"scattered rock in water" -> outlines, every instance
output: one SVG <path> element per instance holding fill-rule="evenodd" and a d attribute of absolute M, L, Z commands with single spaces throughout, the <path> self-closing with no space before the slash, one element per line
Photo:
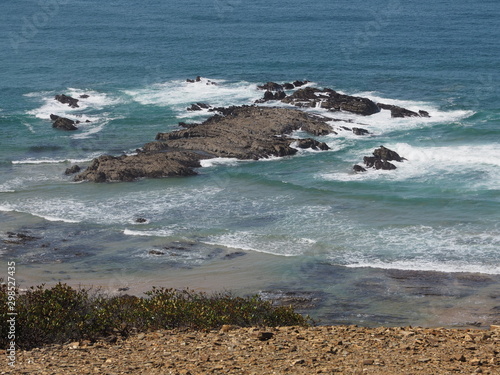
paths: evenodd
<path fill-rule="evenodd" d="M 369 168 L 373 168 L 379 170 L 393 170 L 398 168 L 393 164 L 389 161 L 394 161 L 401 162 L 406 159 L 402 157 L 394 151 L 391 150 L 383 146 L 379 146 L 381 147 L 373 151 L 373 156 L 365 156 L 363 159 L 365 165 Z M 356 164 L 353 168 L 354 171 L 359 172 L 366 172 L 366 169 Z"/>
<path fill-rule="evenodd" d="M 147 221 L 147 219 L 140 217 L 141 218 L 137 218 L 133 221 L 136 223 L 140 223 L 140 224 L 148 222 Z"/>
<path fill-rule="evenodd" d="M 66 169 L 65 174 L 65 175 L 69 175 L 77 173 L 81 171 L 81 169 L 78 165 L 74 165 Z"/>
<path fill-rule="evenodd" d="M 209 109 L 211 106 L 205 103 L 201 103 L 199 102 L 195 104 L 190 105 L 192 106 L 190 107 L 188 107 L 187 110 L 190 111 L 200 111 L 203 109 Z"/>
<path fill-rule="evenodd" d="M 52 127 L 58 129 L 62 130 L 71 131 L 78 130 L 78 129 L 75 125 L 75 121 L 74 121 L 70 119 L 51 114 L 50 117 L 53 122 Z"/>
<path fill-rule="evenodd" d="M 78 102 L 79 100 L 63 94 L 60 95 L 56 95 L 54 99 L 64 104 L 68 104 L 71 108 L 77 108 L 79 107 Z"/>
<path fill-rule="evenodd" d="M 291 306 L 297 309 L 309 309 L 317 306 L 322 299 L 320 292 L 310 291 L 294 291 L 274 290 L 269 291 L 263 291 L 259 292 L 259 296 L 264 300 L 270 301 L 276 306 Z"/>
<path fill-rule="evenodd" d="M 2 241 L 7 244 L 21 245 L 26 243 L 29 242 L 41 239 L 42 238 L 33 236 L 23 233 L 10 232 L 6 232 L 7 238 Z"/>
<path fill-rule="evenodd" d="M 259 89 L 269 91 L 283 91 L 283 85 L 273 82 L 268 82 L 265 84 L 257 86 L 258 88 Z"/>
<path fill-rule="evenodd" d="M 367 130 L 363 128 L 354 127 L 353 126 L 352 131 L 355 135 L 361 136 L 366 135 L 371 133 Z"/>
<path fill-rule="evenodd" d="M 150 250 L 148 253 L 148 254 L 153 255 L 162 256 L 160 255 L 165 255 L 165 253 L 161 251 L 157 250 Z"/>
<path fill-rule="evenodd" d="M 246 253 L 242 251 L 237 251 L 225 255 L 223 259 L 226 260 L 232 260 L 232 259 L 246 255 Z"/>
<path fill-rule="evenodd" d="M 198 76 L 194 79 L 186 79 L 186 82 L 191 83 L 201 82 L 202 80 L 201 76 Z M 207 80 L 206 85 L 217 85 L 217 83 L 210 80 Z"/>
<path fill-rule="evenodd" d="M 421 110 L 420 109 L 418 113 L 395 105 L 391 105 L 382 103 L 377 103 L 378 106 L 382 109 L 391 111 L 391 117 L 394 118 L 417 117 L 430 117 L 429 112 Z"/>
<path fill-rule="evenodd" d="M 354 171 L 359 173 L 360 172 L 367 172 L 367 170 L 361 166 L 357 165 L 354 165 L 353 168 Z"/>
<path fill-rule="evenodd" d="M 83 94 L 79 96 L 80 97 L 78 98 L 85 99 L 89 98 L 89 95 L 85 94 Z"/>
<path fill-rule="evenodd" d="M 331 89 L 319 89 L 317 88 L 307 87 L 298 90 L 281 101 L 301 107 L 317 107 L 327 109 L 330 111 L 345 111 L 366 116 L 377 113 L 381 110 L 374 102 L 367 98 L 358 97 L 341 94 Z"/>
<path fill-rule="evenodd" d="M 293 85 L 296 87 L 300 87 L 310 82 L 306 80 L 305 81 L 301 81 L 297 80 L 293 82 Z"/>
<path fill-rule="evenodd" d="M 373 155 L 383 160 L 394 161 L 392 160 L 400 162 L 407 159 L 402 158 L 399 154 L 396 153 L 396 152 L 389 149 L 381 145 L 379 149 L 374 150 Z"/>
<path fill-rule="evenodd" d="M 264 93 L 264 97 L 261 99 L 256 100 L 255 103 L 262 103 L 273 100 L 281 100 L 285 98 L 286 97 L 286 93 L 283 91 L 279 91 L 275 93 L 274 93 L 271 91 L 267 91 Z"/>
<path fill-rule="evenodd" d="M 320 142 L 311 138 L 307 138 L 305 139 L 298 139 L 296 142 L 296 147 L 303 149 L 307 149 L 310 148 L 314 150 L 321 150 L 326 151 L 324 150 L 329 150 L 330 148 L 326 143 L 322 142 Z"/>

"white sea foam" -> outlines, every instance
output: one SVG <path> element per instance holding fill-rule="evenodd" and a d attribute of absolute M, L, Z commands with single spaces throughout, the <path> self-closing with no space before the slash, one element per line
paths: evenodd
<path fill-rule="evenodd" d="M 50 164 L 73 163 L 82 163 L 91 161 L 93 158 L 98 156 L 97 152 L 94 156 L 89 156 L 89 158 L 81 159 L 51 159 L 47 158 L 39 159 L 30 158 L 22 160 L 16 160 L 10 162 L 13 164 Z"/>
<path fill-rule="evenodd" d="M 500 275 L 500 266 L 476 263 L 469 261 L 440 263 L 422 260 L 414 261 L 399 261 L 387 262 L 376 260 L 369 260 L 365 261 L 361 260 L 351 264 L 344 264 L 344 266 L 351 268 L 369 268 L 392 269 L 418 271 L 454 272 L 481 273 L 485 274 Z"/>
<path fill-rule="evenodd" d="M 439 227 L 434 227 L 418 225 L 406 226 L 397 226 L 363 232 L 355 235 L 356 241 L 340 251 L 332 252 L 328 257 L 331 262 L 351 267 L 368 267 L 394 269 L 419 270 L 449 272 L 477 272 L 493 274 L 500 274 L 500 261 L 497 250 L 500 245 L 500 233 L 494 229 L 487 231 L 466 224 L 458 225 Z"/>
<path fill-rule="evenodd" d="M 265 235 L 254 233 L 247 231 L 238 231 L 240 232 L 229 233 L 217 236 L 213 236 L 203 242 L 207 244 L 258 252 L 287 257 L 300 255 L 307 252 L 307 247 L 313 246 L 317 241 L 310 238 L 274 235 Z"/>
<path fill-rule="evenodd" d="M 199 160 L 202 167 L 211 167 L 219 165 L 228 165 L 232 166 L 236 165 L 241 161 L 236 158 L 222 158 L 218 157 L 220 158 L 215 158 Z"/>
<path fill-rule="evenodd" d="M 385 179 L 394 180 L 406 180 L 414 178 L 428 178 L 433 175 L 444 179 L 448 175 L 452 176 L 457 173 L 476 172 L 482 172 L 482 179 L 471 178 L 462 182 L 465 187 L 474 188 L 497 189 L 500 184 L 500 176 L 496 172 L 500 164 L 500 145 L 496 144 L 422 147 L 413 146 L 406 143 L 384 144 L 408 160 L 401 162 L 393 162 L 398 169 L 391 171 L 369 169 L 366 173 L 355 173 L 350 170 L 318 173 L 316 177 L 323 180 L 353 181 Z M 351 159 L 345 160 L 355 164 L 362 164 L 363 156 L 371 155 L 373 149 L 362 149 L 347 156 Z"/>
<path fill-rule="evenodd" d="M 157 237 L 169 237 L 175 234 L 174 230 L 161 229 L 153 230 L 144 230 L 142 231 L 138 230 L 134 230 L 126 229 L 122 232 L 126 235 L 131 236 L 136 236 Z"/>
<path fill-rule="evenodd" d="M 54 99 L 56 93 L 52 92 L 41 92 L 26 94 L 25 96 L 37 99 L 42 103 L 40 107 L 27 111 L 28 114 L 40 119 L 49 120 L 51 114 L 69 118 L 69 119 L 80 122 L 77 125 L 79 132 L 71 135 L 73 139 L 82 139 L 90 137 L 93 134 L 100 132 L 111 120 L 115 119 L 108 113 L 98 113 L 105 108 L 113 106 L 122 102 L 122 99 L 113 97 L 105 93 L 98 92 L 93 90 L 86 90 L 70 88 L 64 92 L 68 95 L 77 99 L 79 107 L 73 108 Z M 35 132 L 33 126 L 29 124 L 25 124 L 31 132 Z M 89 98 L 80 98 L 81 95 L 89 95 Z"/>
<path fill-rule="evenodd" d="M 194 111 L 190 112 L 185 109 L 192 104 L 199 102 L 204 102 L 215 107 L 233 105 L 250 104 L 261 95 L 255 84 L 244 82 L 231 83 L 223 80 L 219 80 L 202 78 L 200 82 L 189 83 L 181 80 L 177 80 L 154 84 L 147 87 L 135 90 L 129 90 L 123 91 L 135 101 L 145 105 L 167 106 L 172 108 L 178 112 L 179 117 L 187 118 L 192 117 L 198 117 L 201 111 Z M 214 86 L 209 81 L 217 83 Z"/>

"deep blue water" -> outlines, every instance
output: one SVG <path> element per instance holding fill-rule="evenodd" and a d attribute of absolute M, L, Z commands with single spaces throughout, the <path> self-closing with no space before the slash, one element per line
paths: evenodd
<path fill-rule="evenodd" d="M 262 270 L 262 285 L 300 285 L 312 290 L 326 288 L 313 276 L 319 265 L 357 270 L 409 270 L 500 274 L 500 182 L 498 170 L 500 163 L 499 27 L 500 5 L 497 1 L 468 2 L 464 0 L 430 2 L 393 0 L 367 3 L 359 0 L 323 1 L 216 0 L 212 2 L 48 0 L 7 2 L 0 4 L 0 70 L 0 235 L 21 230 L 45 238 L 27 249 L 5 244 L 1 255 L 5 260 L 13 258 L 33 276 L 30 281 L 60 280 L 58 273 L 70 274 L 73 281 L 108 278 L 124 280 L 139 273 L 153 284 L 166 270 L 199 269 L 201 273 L 224 269 L 224 254 L 243 251 L 248 255 L 235 258 L 235 267 L 246 264 L 249 269 Z M 201 101 L 216 105 L 249 104 L 263 95 L 256 86 L 267 81 L 285 82 L 308 79 L 312 84 L 428 112 L 432 118 L 392 119 L 384 113 L 365 118 L 344 114 L 331 115 L 363 123 L 373 134 L 369 137 L 358 137 L 346 132 L 317 138 L 330 144 L 332 152 L 303 152 L 292 158 L 255 162 L 219 161 L 200 168 L 198 177 L 109 184 L 74 183 L 62 172 L 75 161 L 83 165 L 97 155 L 129 153 L 154 138 L 157 132 L 175 129 L 178 121 L 201 120 L 208 115 L 185 111 L 191 103 Z M 350 168 L 382 143 L 408 159 L 394 171 L 354 175 Z M 88 121 L 75 134 L 52 130 L 48 116 L 52 113 Z M 169 253 L 159 259 L 148 252 L 176 241 L 194 244 L 189 254 Z M 89 95 L 76 110 L 53 101 L 55 94 Z M 269 255 L 275 264 L 269 271 L 262 263 L 247 254 Z M 223 287 L 241 286 L 227 275 Z M 203 82 L 189 85 L 185 80 L 201 75 Z M 134 224 L 136 217 L 148 218 L 147 225 Z M 218 86 L 205 86 L 207 80 L 216 81 Z M 49 249 L 64 247 L 64 255 Z M 331 299 L 339 296 L 330 288 Z"/>

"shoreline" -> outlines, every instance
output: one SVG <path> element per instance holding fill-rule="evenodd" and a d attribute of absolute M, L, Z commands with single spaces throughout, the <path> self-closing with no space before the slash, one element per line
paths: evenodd
<path fill-rule="evenodd" d="M 91 226 L 81 227 L 82 234 L 76 231 L 73 224 L 51 223 L 19 213 L 4 213 L 4 231 L 18 231 L 44 239 L 13 245 L 6 245 L 2 258 L 5 262 L 14 260 L 17 264 L 16 280 L 21 288 L 44 284 L 50 286 L 62 281 L 73 287 L 100 288 L 111 293 L 122 293 L 140 296 L 153 286 L 180 289 L 190 288 L 196 291 L 213 292 L 229 291 L 240 296 L 260 294 L 282 303 L 294 305 L 297 312 L 310 316 L 321 324 L 330 325 L 356 324 L 369 327 L 418 325 L 424 327 L 485 328 L 492 324 L 500 324 L 500 275 L 474 273 L 400 270 L 375 268 L 353 268 L 330 264 L 320 257 L 308 256 L 285 257 L 247 250 L 238 252 L 233 248 L 206 245 L 194 241 L 185 243 L 203 254 L 214 254 L 213 258 L 207 257 L 198 264 L 173 264 L 153 255 L 146 258 L 138 255 L 136 248 L 147 254 L 149 248 L 162 250 L 166 245 L 174 249 L 180 244 L 164 238 L 125 237 L 120 233 L 96 231 Z M 48 255 L 36 255 L 41 251 Z M 76 252 L 81 252 L 82 256 L 75 256 Z M 43 247 L 48 242 L 51 247 Z"/>

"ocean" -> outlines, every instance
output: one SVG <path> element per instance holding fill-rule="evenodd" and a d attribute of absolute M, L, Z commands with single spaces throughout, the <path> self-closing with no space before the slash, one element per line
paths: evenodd
<path fill-rule="evenodd" d="M 464 0 L 428 2 L 391 0 L 367 3 L 359 0 L 277 1 L 262 0 L 164 1 L 22 0 L 0 4 L 1 49 L 0 132 L 0 255 L 6 276 L 8 261 L 16 262 L 16 279 L 22 287 L 60 281 L 75 285 L 100 287 L 108 291 L 140 294 L 154 285 L 210 291 L 230 290 L 239 295 L 260 293 L 264 298 L 306 300 L 303 310 L 323 324 L 481 326 L 500 320 L 500 100 L 499 29 L 500 3 L 492 0 L 473 3 Z M 328 88 L 380 102 L 429 112 L 430 117 L 392 118 L 387 110 L 367 117 L 315 108 L 306 110 L 341 120 L 331 122 L 336 134 L 314 137 L 330 146 L 330 151 L 300 150 L 295 156 L 252 161 L 219 158 L 204 161 L 196 176 L 111 183 L 76 183 L 63 172 L 74 163 L 83 167 L 100 154 L 131 154 L 159 133 L 178 129 L 178 122 L 201 122 L 211 114 L 206 111 L 186 111 L 190 105 L 199 101 L 213 106 L 250 105 L 263 96 L 257 86 L 269 81 L 281 83 L 307 79 L 309 87 Z M 382 144 L 407 159 L 391 171 L 373 170 L 358 175 L 351 169 Z M 80 121 L 77 131 L 67 132 L 51 128 L 50 113 Z M 72 108 L 53 99 L 58 93 L 80 98 L 78 108 Z M 357 136 L 341 127 L 355 122 L 370 131 L 369 136 Z M 279 101 L 261 104 L 283 106 Z M 200 82 L 186 82 L 200 75 Z"/>

